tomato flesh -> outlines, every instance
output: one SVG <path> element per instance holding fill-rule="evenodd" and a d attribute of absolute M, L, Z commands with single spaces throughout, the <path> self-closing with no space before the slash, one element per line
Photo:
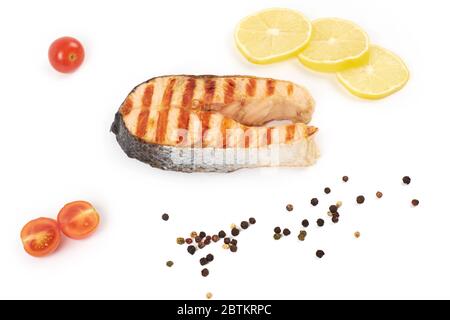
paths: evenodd
<path fill-rule="evenodd" d="M 49 49 L 48 56 L 50 63 L 57 71 L 64 73 L 69 73 L 75 71 L 81 65 L 84 60 L 84 49 L 81 43 L 77 39 L 70 37 L 63 37 L 54 41 L 51 45 Z"/>
<path fill-rule="evenodd" d="M 74 239 L 82 239 L 92 234 L 96 229 L 99 223 L 100 219 L 98 212 L 95 209 L 89 202 L 83 201 L 76 201 L 67 204 L 60 210 L 57 219 L 62 232 L 68 237 Z"/>
<path fill-rule="evenodd" d="M 38 218 L 27 223 L 23 228 L 21 232 L 21 238 L 25 251 L 29 254 L 35 257 L 42 257 L 48 255 L 56 250 L 60 243 L 61 238 L 60 231 L 57 221 L 49 218 Z"/>

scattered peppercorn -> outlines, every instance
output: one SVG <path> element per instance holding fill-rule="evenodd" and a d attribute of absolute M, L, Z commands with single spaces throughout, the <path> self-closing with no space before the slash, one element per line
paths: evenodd
<path fill-rule="evenodd" d="M 206 256 L 206 260 L 209 262 L 213 261 L 214 260 L 214 256 L 211 254 L 207 254 Z"/>
<path fill-rule="evenodd" d="M 205 247 L 205 243 L 204 242 L 200 242 L 199 244 L 198 242 L 198 247 L 199 249 L 203 249 Z"/>
<path fill-rule="evenodd" d="M 182 237 L 178 237 L 176 240 L 177 244 L 182 245 L 185 243 L 185 239 Z"/>
<path fill-rule="evenodd" d="M 335 205 L 331 205 L 329 208 L 329 211 L 332 213 L 336 213 L 338 209 L 339 208 Z"/>
<path fill-rule="evenodd" d="M 281 228 L 277 226 L 277 227 L 274 228 L 274 233 L 279 234 L 281 233 Z"/>
<path fill-rule="evenodd" d="M 318 250 L 316 251 L 316 255 L 318 258 L 322 258 L 325 254 L 323 250 Z"/>
<path fill-rule="evenodd" d="M 251 224 L 255 224 L 256 223 L 256 219 L 252 217 L 250 218 L 249 219 L 249 223 Z"/>
<path fill-rule="evenodd" d="M 172 267 L 174 264 L 174 262 L 172 261 L 167 261 L 166 264 L 167 267 Z"/>
<path fill-rule="evenodd" d="M 231 234 L 234 236 L 238 236 L 240 232 L 239 229 L 237 229 L 236 227 L 231 230 Z"/>
<path fill-rule="evenodd" d="M 402 179 L 403 183 L 407 185 L 409 185 L 411 181 L 411 178 L 408 176 L 404 176 Z"/>
<path fill-rule="evenodd" d="M 235 245 L 230 245 L 230 248 L 229 248 L 232 253 L 233 251 L 233 253 L 237 252 L 238 247 Z"/>
<path fill-rule="evenodd" d="M 212 237 L 209 235 L 208 234 L 205 238 L 205 240 L 211 240 Z"/>
<path fill-rule="evenodd" d="M 311 205 L 316 206 L 319 202 L 317 198 L 312 198 L 311 201 Z"/>
<path fill-rule="evenodd" d="M 194 240 L 195 240 L 196 244 L 197 243 L 201 242 L 202 238 L 200 236 L 196 236 Z"/>
<path fill-rule="evenodd" d="M 205 237 L 204 243 L 205 245 L 209 245 L 211 243 L 211 239 L 206 239 Z"/>
<path fill-rule="evenodd" d="M 286 229 L 283 229 L 283 235 L 286 236 L 290 235 L 291 232 L 290 231 L 288 228 L 284 228 Z"/>
<path fill-rule="evenodd" d="M 213 235 L 212 238 L 213 243 L 214 242 L 218 242 L 219 240 L 219 236 L 217 235 Z"/>
<path fill-rule="evenodd" d="M 191 245 L 190 244 L 187 248 L 187 251 L 192 255 L 194 254 L 196 250 L 195 246 Z"/>
<path fill-rule="evenodd" d="M 193 231 L 193 233 L 192 231 L 190 235 L 191 237 L 192 238 L 198 237 L 196 236 L 198 235 L 197 232 Z"/>
<path fill-rule="evenodd" d="M 365 197 L 361 195 L 359 195 L 358 197 L 357 195 L 356 201 L 359 205 L 360 204 L 364 203 L 365 199 Z"/>
<path fill-rule="evenodd" d="M 224 249 L 229 249 L 229 244 L 223 244 L 222 247 Z"/>
<path fill-rule="evenodd" d="M 304 241 L 307 235 L 307 232 L 304 230 L 300 231 L 300 232 L 298 236 L 298 238 L 300 241 Z"/>
<path fill-rule="evenodd" d="M 204 266 L 204 265 L 208 264 L 208 260 L 205 258 L 203 257 L 199 260 L 200 264 L 200 265 Z"/>
<path fill-rule="evenodd" d="M 238 242 L 236 239 L 232 239 L 230 243 L 231 245 L 235 245 L 236 246 Z"/>
<path fill-rule="evenodd" d="M 360 236 L 360 232 L 358 231 L 357 230 L 354 234 L 355 238 L 359 238 Z"/>
<path fill-rule="evenodd" d="M 187 244 L 191 244 L 193 242 L 192 238 L 186 238 L 185 241 Z"/>
<path fill-rule="evenodd" d="M 236 224 L 232 223 L 230 226 L 230 229 L 233 229 L 237 227 Z"/>
<path fill-rule="evenodd" d="M 224 242 L 225 244 L 229 244 L 231 242 L 230 238 L 226 237 L 225 239 L 224 237 Z"/>
<path fill-rule="evenodd" d="M 411 202 L 413 206 L 418 206 L 419 204 L 419 200 L 415 199 L 414 198 Z"/>
<path fill-rule="evenodd" d="M 219 238 L 224 238 L 226 235 L 225 231 L 221 230 L 218 234 Z"/>
<path fill-rule="evenodd" d="M 306 228 L 307 227 L 309 226 L 309 221 L 306 219 L 304 219 L 301 224 L 302 224 L 302 226 Z"/>
<path fill-rule="evenodd" d="M 244 228 L 244 230 L 248 228 L 249 227 L 249 223 L 246 221 L 242 221 L 240 225 L 243 230 Z"/>
<path fill-rule="evenodd" d="M 287 206 L 286 204 L 286 210 L 290 212 L 291 211 L 293 211 L 293 207 L 294 208 L 292 204 L 288 204 Z"/>
<path fill-rule="evenodd" d="M 203 277 L 207 277 L 209 274 L 209 270 L 207 268 L 203 268 L 205 269 L 202 269 L 201 274 Z"/>
<path fill-rule="evenodd" d="M 342 205 L 342 201 L 337 201 L 336 204 L 337 208 L 340 208 Z"/>
<path fill-rule="evenodd" d="M 326 187 L 325 189 L 324 187 L 324 192 L 325 194 L 329 194 L 331 191 L 332 190 L 328 187 Z"/>
<path fill-rule="evenodd" d="M 378 198 L 382 198 L 383 194 L 382 192 L 378 191 L 376 193 L 376 197 Z"/>
<path fill-rule="evenodd" d="M 166 213 L 165 212 L 162 216 L 162 218 L 164 221 L 168 221 L 169 219 L 169 215 Z"/>
<path fill-rule="evenodd" d="M 273 237 L 275 240 L 279 240 L 281 238 L 281 234 L 277 233 L 276 232 L 273 236 Z"/>
<path fill-rule="evenodd" d="M 317 220 L 317 224 L 320 228 L 321 227 L 324 225 L 324 220 L 320 218 L 318 219 Z"/>
<path fill-rule="evenodd" d="M 339 221 L 339 216 L 335 214 L 333 214 L 332 219 L 333 224 L 334 223 L 338 223 Z"/>
<path fill-rule="evenodd" d="M 206 237 L 206 233 L 203 231 L 202 230 L 199 234 L 199 235 L 202 239 Z"/>
<path fill-rule="evenodd" d="M 206 295 L 207 300 L 208 299 L 211 299 L 212 297 L 213 296 L 211 292 L 208 292 Z"/>
<path fill-rule="evenodd" d="M 348 176 L 343 176 L 342 179 L 344 182 L 348 182 L 349 179 Z"/>

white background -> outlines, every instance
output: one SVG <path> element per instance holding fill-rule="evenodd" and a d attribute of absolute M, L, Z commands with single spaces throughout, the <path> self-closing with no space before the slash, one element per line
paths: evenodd
<path fill-rule="evenodd" d="M 450 240 L 448 123 L 449 111 L 449 65 L 450 49 L 447 31 L 450 27 L 447 1 L 337 1 L 333 0 L 285 1 L 40 1 L 0 1 L 0 126 L 1 148 L 0 185 L 0 298 L 176 298 L 203 299 L 209 290 L 216 299 L 249 298 L 450 298 Z M 230 174 L 185 174 L 158 170 L 126 157 L 109 131 L 114 114 L 129 91 L 137 84 L 156 75 L 181 74 L 246 74 L 290 80 L 309 88 L 318 105 L 312 123 L 320 128 L 318 139 L 322 155 L 316 166 L 308 168 L 243 170 Z M 298 9 L 312 19 L 333 16 L 354 20 L 368 32 L 372 41 L 400 54 L 410 68 L 412 78 L 402 91 L 383 100 L 371 102 L 348 95 L 332 75 L 317 74 L 304 69 L 295 59 L 267 66 L 251 65 L 234 47 L 233 29 L 241 18 L 255 11 L 274 6 Z M 22 226 L 31 219 L 41 216 L 55 217 L 64 203 L 79 199 L 91 201 L 102 215 L 101 227 L 91 238 L 81 241 L 64 240 L 60 249 L 50 257 L 39 259 L 27 256 L 18 237 Z M 199 253 L 192 257 L 174 239 L 193 230 L 215 232 L 251 216 L 257 218 L 257 224 L 240 235 L 238 254 L 225 251 L 217 244 L 202 251 L 216 255 L 207 278 L 200 277 Z M 65 35 L 77 37 L 86 47 L 86 61 L 75 74 L 59 75 L 47 63 L 47 50 L 52 40 Z M 319 229 L 313 222 L 319 217 L 326 217 L 326 208 L 335 200 L 343 200 L 340 223 Z M 292 235 L 277 242 L 272 239 L 272 229 L 277 225 L 290 227 Z M 301 243 L 296 239 L 302 218 L 310 218 L 307 241 Z M 354 198 L 365 193 L 367 202 L 357 207 Z M 408 187 L 401 184 L 402 175 L 410 175 L 413 181 Z M 315 195 L 321 200 L 319 207 L 312 208 L 308 202 Z M 320 260 L 314 256 L 317 249 L 323 249 L 327 255 Z M 411 208 L 410 199 L 420 199 L 420 207 Z M 288 214 L 284 208 L 287 203 L 294 204 L 295 210 Z M 170 213 L 170 220 L 164 223 L 160 217 L 163 212 Z M 386 194 L 380 201 L 374 197 L 378 189 Z M 342 174 L 351 177 L 347 185 L 340 181 Z M 328 185 L 333 192 L 325 197 L 322 191 Z M 164 265 L 169 259 L 176 263 L 171 269 Z M 353 232 L 361 231 L 361 239 L 354 239 Z"/>

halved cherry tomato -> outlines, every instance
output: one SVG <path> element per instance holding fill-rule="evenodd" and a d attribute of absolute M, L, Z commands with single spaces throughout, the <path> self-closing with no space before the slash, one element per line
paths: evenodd
<path fill-rule="evenodd" d="M 57 221 L 49 218 L 38 218 L 27 223 L 23 228 L 21 232 L 21 239 L 26 252 L 35 257 L 42 257 L 47 255 L 56 250 L 60 243 L 61 238 L 60 231 Z"/>
<path fill-rule="evenodd" d="M 63 37 L 54 41 L 49 48 L 48 57 L 51 64 L 57 71 L 64 73 L 69 73 L 75 71 L 82 63 L 84 59 L 84 49 L 81 43 L 77 39 L 70 37 Z"/>
<path fill-rule="evenodd" d="M 100 220 L 100 216 L 92 205 L 85 201 L 76 201 L 67 204 L 62 208 L 58 215 L 57 219 L 62 232 L 68 237 L 74 239 L 82 239 L 93 233 L 96 229 Z"/>

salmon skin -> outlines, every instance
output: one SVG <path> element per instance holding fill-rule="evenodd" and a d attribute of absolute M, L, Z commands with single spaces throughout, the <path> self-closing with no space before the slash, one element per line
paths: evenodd
<path fill-rule="evenodd" d="M 153 78 L 135 87 L 126 98 L 116 114 L 111 130 L 116 136 L 118 143 L 129 157 L 137 159 L 159 169 L 187 172 L 229 172 L 244 168 L 271 166 L 308 166 L 314 164 L 320 154 L 313 139 L 318 129 L 309 125 L 314 109 L 314 101 L 306 89 L 291 82 L 250 76 L 173 75 Z M 290 124 L 269 126 L 271 121 L 290 120 Z"/>

